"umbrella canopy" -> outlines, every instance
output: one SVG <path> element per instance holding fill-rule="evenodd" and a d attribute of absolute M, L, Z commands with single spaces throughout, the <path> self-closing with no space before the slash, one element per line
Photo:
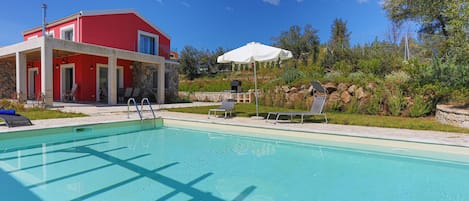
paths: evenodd
<path fill-rule="evenodd" d="M 231 62 L 239 64 L 245 64 L 254 63 L 254 75 L 255 91 L 256 113 L 256 117 L 259 117 L 258 104 L 257 78 L 256 75 L 256 62 L 267 62 L 271 61 L 284 60 L 292 58 L 292 54 L 290 51 L 279 48 L 274 47 L 255 42 L 251 42 L 241 47 L 228 52 L 218 57 L 217 60 L 218 63 L 231 63 Z"/>
<path fill-rule="evenodd" d="M 217 60 L 218 63 L 228 63 L 233 62 L 239 64 L 247 64 L 249 63 L 260 62 L 277 61 L 278 59 L 283 60 L 292 58 L 292 54 L 290 51 L 279 48 L 274 47 L 255 42 L 251 42 L 241 47 L 228 52 L 218 57 Z"/>

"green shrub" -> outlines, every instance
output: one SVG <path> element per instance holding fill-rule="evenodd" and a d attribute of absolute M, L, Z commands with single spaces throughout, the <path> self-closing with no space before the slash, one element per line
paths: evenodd
<path fill-rule="evenodd" d="M 368 74 L 370 73 L 375 74 L 379 74 L 380 72 L 379 73 L 381 66 L 381 61 L 378 59 L 375 58 L 366 60 L 363 59 L 358 62 L 358 68 L 363 72 Z"/>
<path fill-rule="evenodd" d="M 297 79 L 305 76 L 304 73 L 295 68 L 288 68 L 282 73 L 281 77 L 283 80 L 285 84 L 289 84 L 296 80 Z"/>
<path fill-rule="evenodd" d="M 395 86 L 400 85 L 404 83 L 405 83 L 410 80 L 410 77 L 406 72 L 402 71 L 393 71 L 392 73 L 385 76 L 385 83 L 392 85 L 390 86 Z"/>
<path fill-rule="evenodd" d="M 430 104 L 426 101 L 425 101 L 423 97 L 419 95 L 416 95 L 414 99 L 413 105 L 409 108 L 409 112 L 411 117 L 421 117 L 427 115 L 431 110 L 432 109 Z"/>
<path fill-rule="evenodd" d="M 352 72 L 353 66 L 344 61 L 338 61 L 340 62 L 336 62 L 333 67 L 334 70 L 337 71 L 341 72 L 345 75 L 347 75 Z"/>
<path fill-rule="evenodd" d="M 0 102 L 0 106 L 1 106 L 5 109 L 12 109 L 18 111 L 25 111 L 25 109 L 24 104 L 13 101 L 12 101 L 5 99 L 1 99 Z"/>
<path fill-rule="evenodd" d="M 346 105 L 344 110 L 346 113 L 355 114 L 362 113 L 363 109 L 363 106 L 360 101 L 357 97 L 353 97 L 351 100 L 351 102 Z"/>
<path fill-rule="evenodd" d="M 330 72 L 325 74 L 323 79 L 326 81 L 337 83 L 338 83 L 342 82 L 346 80 L 344 76 L 343 77 L 343 73 L 338 71 L 333 71 L 335 72 Z"/>
<path fill-rule="evenodd" d="M 404 98 L 402 92 L 397 88 L 394 93 L 392 93 L 388 94 L 387 100 L 387 104 L 389 113 L 393 116 L 398 116 L 400 115 L 402 110 L 405 105 Z"/>
<path fill-rule="evenodd" d="M 349 74 L 348 77 L 352 83 L 362 86 L 366 85 L 368 81 L 367 76 L 367 75 L 360 71 L 356 72 L 354 72 Z"/>
<path fill-rule="evenodd" d="M 327 102 L 329 103 L 326 105 L 326 111 L 340 112 L 343 105 L 342 104 L 341 100 L 339 98 L 339 100 Z"/>
<path fill-rule="evenodd" d="M 379 114 L 381 107 L 380 108 L 381 104 L 382 98 L 377 95 L 372 95 L 368 101 L 368 103 L 366 109 L 366 113 L 368 114 L 375 115 Z"/>

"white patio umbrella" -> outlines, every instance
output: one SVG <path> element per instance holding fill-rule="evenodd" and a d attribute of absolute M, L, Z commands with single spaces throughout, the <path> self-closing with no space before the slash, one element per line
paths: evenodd
<path fill-rule="evenodd" d="M 271 61 L 284 60 L 292 58 L 292 54 L 290 51 L 270 46 L 255 42 L 251 42 L 241 47 L 228 52 L 218 57 L 217 60 L 218 63 L 230 63 L 232 62 L 238 64 L 247 64 L 254 63 L 254 77 L 255 91 L 256 113 L 256 117 L 259 117 L 258 104 L 257 78 L 256 73 L 256 62 L 267 62 Z"/>

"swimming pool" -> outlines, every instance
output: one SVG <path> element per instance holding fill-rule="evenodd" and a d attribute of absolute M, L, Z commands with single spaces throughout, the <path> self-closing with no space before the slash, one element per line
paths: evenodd
<path fill-rule="evenodd" d="M 96 126 L 91 125 L 72 129 L 60 134 L 40 134 L 18 138 L 5 138 L 0 141 L 0 192 L 1 200 L 7 199 L 46 200 L 239 200 L 324 200 L 469 200 L 469 159 L 465 148 L 449 147 L 458 151 L 443 152 L 430 147 L 437 145 L 412 145 L 406 148 L 398 144 L 406 142 L 386 142 L 390 146 L 383 146 L 382 142 L 364 144 L 361 140 L 351 141 L 334 140 L 341 136 L 330 136 L 326 139 L 316 138 L 303 138 L 299 135 L 320 135 L 308 133 L 292 133 L 285 131 L 243 128 L 215 125 L 180 122 L 174 121 L 164 128 L 136 131 L 140 127 L 132 124 Z M 276 133 L 292 136 L 287 138 Z"/>

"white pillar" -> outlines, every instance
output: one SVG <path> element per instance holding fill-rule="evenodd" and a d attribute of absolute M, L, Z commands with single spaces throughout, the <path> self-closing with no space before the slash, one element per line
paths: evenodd
<path fill-rule="evenodd" d="M 112 105 L 117 104 L 117 72 L 116 68 L 117 64 L 117 59 L 115 55 L 115 54 L 108 57 L 108 95 L 108 104 Z"/>
<path fill-rule="evenodd" d="M 17 96 L 16 98 L 20 101 L 25 100 L 27 92 L 26 81 L 26 76 L 27 78 L 26 71 L 26 54 L 22 52 L 16 52 L 16 91 Z"/>
<path fill-rule="evenodd" d="M 165 66 L 164 62 L 158 64 L 158 81 L 157 85 L 158 90 L 157 95 L 157 102 L 161 104 L 163 104 L 165 99 Z"/>
<path fill-rule="evenodd" d="M 52 106 L 53 104 L 53 60 L 52 62 L 53 53 L 52 48 L 46 41 L 44 37 L 44 42 L 41 47 L 41 94 L 44 95 L 44 102 L 46 106 Z"/>

